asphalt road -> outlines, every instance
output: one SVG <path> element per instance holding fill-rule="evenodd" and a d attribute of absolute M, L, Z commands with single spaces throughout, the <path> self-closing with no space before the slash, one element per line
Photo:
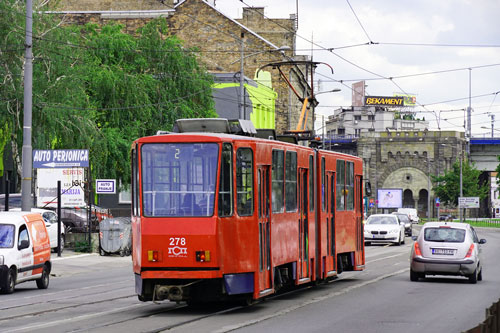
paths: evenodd
<path fill-rule="evenodd" d="M 376 332 L 460 332 L 475 326 L 484 319 L 485 309 L 500 298 L 500 270 L 498 258 L 500 251 L 500 230 L 478 229 L 480 238 L 486 238 L 488 242 L 483 246 L 484 266 L 483 280 L 472 286 L 465 278 L 429 278 L 419 282 L 410 282 L 409 277 L 409 256 L 411 239 L 406 237 L 406 244 L 402 246 L 371 245 L 366 248 L 367 269 L 362 272 L 346 272 L 332 282 L 315 287 L 307 287 L 296 291 L 273 297 L 249 307 L 243 307 L 236 304 L 215 304 L 199 308 L 168 302 L 158 304 L 139 302 L 134 292 L 134 284 L 130 257 L 101 257 L 95 254 L 74 256 L 67 252 L 63 258 L 54 258 L 52 275 L 48 290 L 38 290 L 34 281 L 20 284 L 13 295 L 0 295 L 0 332 L 230 332 Z"/>

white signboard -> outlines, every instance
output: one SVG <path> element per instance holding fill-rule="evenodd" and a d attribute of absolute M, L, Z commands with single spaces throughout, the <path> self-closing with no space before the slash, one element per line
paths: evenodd
<path fill-rule="evenodd" d="M 36 202 L 37 207 L 57 207 L 57 182 L 61 180 L 61 190 L 62 194 L 61 199 L 62 207 L 82 207 L 86 206 L 85 199 L 85 192 L 83 188 L 84 178 L 85 173 L 83 168 L 56 168 L 52 169 L 37 169 L 37 180 L 36 184 L 37 204 Z"/>
<path fill-rule="evenodd" d="M 114 179 L 100 179 L 96 180 L 96 193 L 99 194 L 115 194 L 116 192 L 116 180 Z"/>
<path fill-rule="evenodd" d="M 459 207 L 462 208 L 478 208 L 480 207 L 479 198 L 480 197 L 459 197 Z"/>

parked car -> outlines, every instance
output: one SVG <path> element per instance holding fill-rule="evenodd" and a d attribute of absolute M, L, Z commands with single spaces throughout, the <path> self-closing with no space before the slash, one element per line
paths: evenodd
<path fill-rule="evenodd" d="M 415 208 L 398 208 L 398 213 L 404 213 L 408 215 L 412 223 L 417 224 L 419 223 L 419 219 L 417 211 Z"/>
<path fill-rule="evenodd" d="M 487 243 L 485 239 L 479 239 L 473 227 L 466 223 L 448 222 L 426 222 L 422 228 L 418 237 L 412 237 L 415 241 L 411 251 L 410 281 L 416 281 L 429 275 L 448 275 L 463 276 L 468 278 L 470 283 L 475 283 L 482 280 L 481 244 Z"/>
<path fill-rule="evenodd" d="M 0 212 L 0 290 L 2 293 L 9 294 L 13 292 L 16 284 L 28 281 L 35 281 L 39 289 L 45 289 L 48 287 L 51 268 L 51 259 L 48 234 L 45 224 L 40 214 L 28 212 L 10 212 Z"/>
<path fill-rule="evenodd" d="M 364 226 L 364 236 L 365 244 L 376 243 L 393 243 L 397 245 L 405 244 L 405 230 L 404 223 L 400 221 L 396 215 L 390 214 L 375 214 L 370 216 L 369 216 Z"/>
<path fill-rule="evenodd" d="M 456 217 L 454 215 L 450 214 L 442 214 L 444 215 L 440 215 L 439 218 L 440 221 L 453 221 Z"/>
<path fill-rule="evenodd" d="M 394 212 L 392 214 L 397 216 L 399 220 L 403 222 L 405 226 L 405 235 L 408 236 L 412 236 L 412 223 L 408 215 L 404 213 Z"/>
<path fill-rule="evenodd" d="M 61 220 L 65 226 L 67 232 L 84 232 L 88 231 L 87 214 L 89 208 L 83 207 L 64 207 L 61 211 Z M 96 231 L 99 226 L 99 222 L 103 219 L 111 216 L 108 212 L 108 210 L 94 205 L 92 205 L 91 224 L 91 230 Z M 11 193 L 9 196 L 9 209 L 21 208 L 21 193 Z M 0 194 L 0 210 L 5 210 L 5 194 Z M 55 211 L 55 207 L 48 207 L 43 209 Z M 34 203 L 32 206 L 35 207 Z"/>
<path fill-rule="evenodd" d="M 58 220 L 57 213 L 51 210 L 36 208 L 32 208 L 31 211 L 33 213 L 39 213 L 42 217 L 45 223 L 49 237 L 51 250 L 52 249 L 55 253 L 57 250 L 58 241 L 57 243 L 58 228 L 57 224 Z M 66 229 L 64 223 L 61 223 L 61 253 L 64 249 L 65 238 L 66 234 Z M 20 212 L 22 210 L 19 208 L 14 208 L 10 211 L 16 211 Z"/>

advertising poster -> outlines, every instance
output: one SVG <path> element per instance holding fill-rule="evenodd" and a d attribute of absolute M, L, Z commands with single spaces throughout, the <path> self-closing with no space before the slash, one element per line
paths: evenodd
<path fill-rule="evenodd" d="M 378 189 L 378 208 L 402 208 L 402 205 L 403 193 L 402 189 Z"/>
<path fill-rule="evenodd" d="M 84 168 L 60 168 L 56 169 L 37 169 L 36 196 L 37 194 L 37 207 L 57 207 L 57 182 L 61 180 L 62 203 L 62 207 L 82 207 L 86 206 L 85 199 L 85 192 L 83 188 L 85 171 L 84 173 Z"/>

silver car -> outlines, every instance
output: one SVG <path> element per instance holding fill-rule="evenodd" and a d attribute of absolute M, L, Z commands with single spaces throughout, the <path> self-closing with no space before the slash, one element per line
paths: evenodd
<path fill-rule="evenodd" d="M 479 239 L 474 229 L 470 225 L 465 223 L 445 222 L 428 222 L 423 225 L 418 237 L 412 237 L 415 241 L 412 248 L 410 259 L 411 263 L 410 272 L 410 281 L 417 281 L 427 275 L 452 275 L 468 277 L 470 283 L 476 283 L 482 279 L 481 244 L 487 243 L 485 239 Z"/>

